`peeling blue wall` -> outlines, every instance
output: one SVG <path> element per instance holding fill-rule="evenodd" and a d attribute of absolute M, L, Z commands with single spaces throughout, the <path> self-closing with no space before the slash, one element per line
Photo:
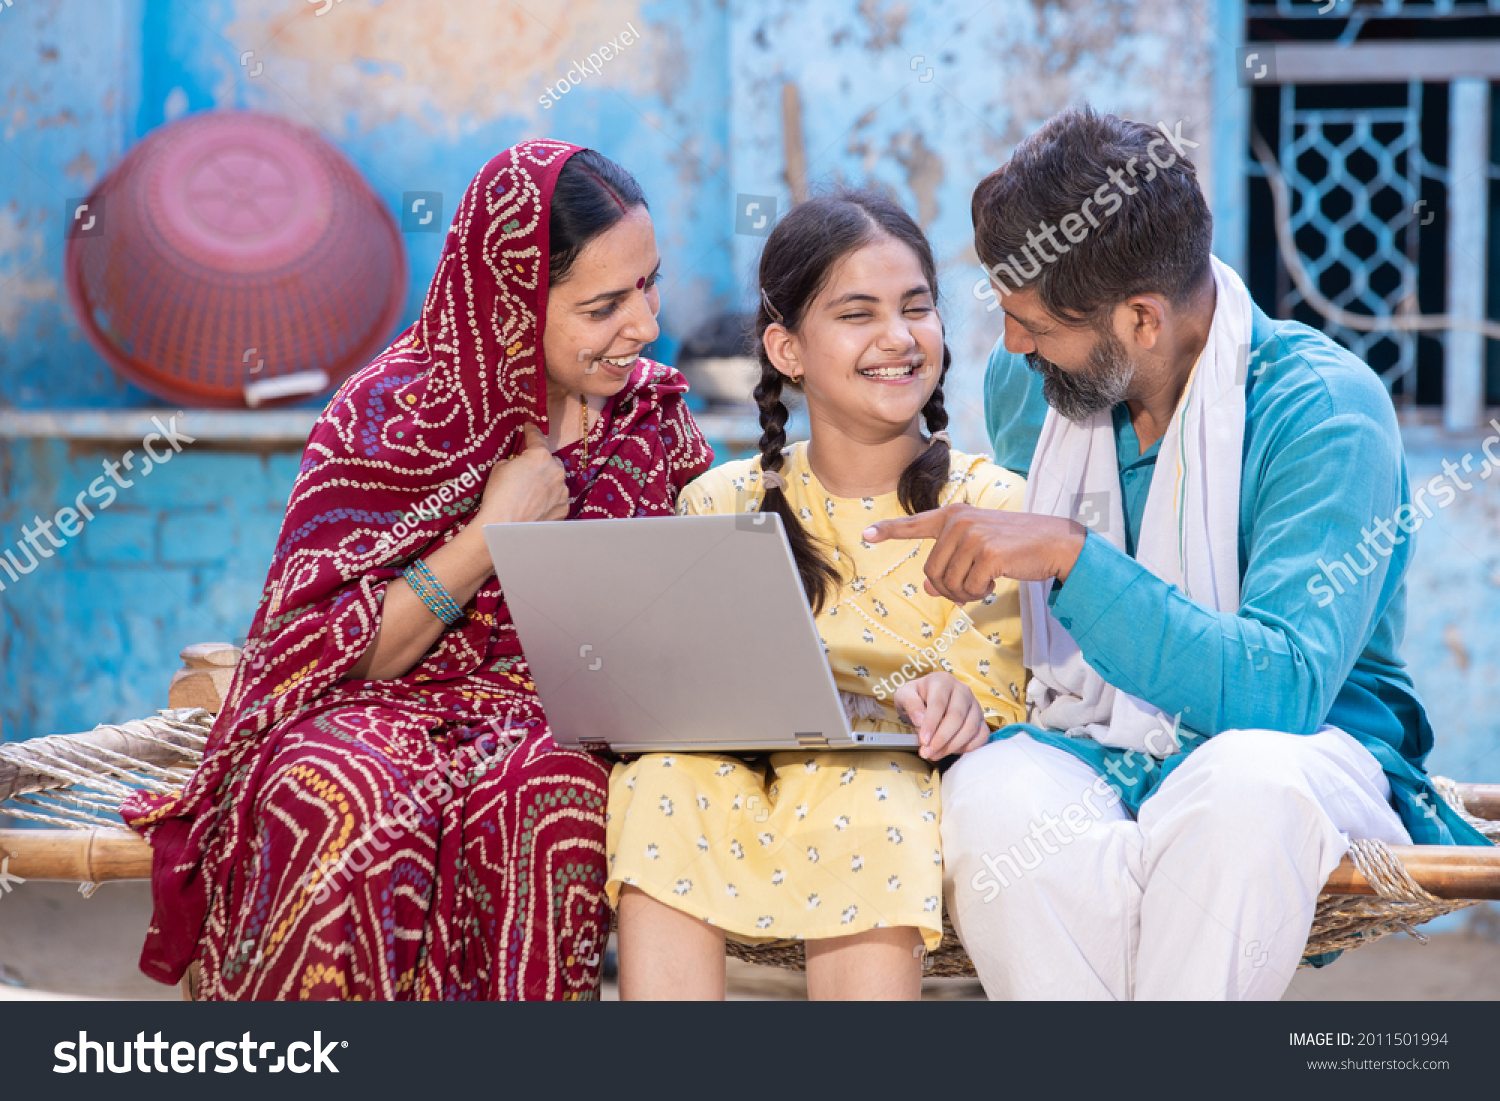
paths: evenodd
<path fill-rule="evenodd" d="M 149 715 L 166 704 L 167 687 L 180 650 L 193 641 L 241 639 L 257 604 L 300 454 L 292 451 L 252 453 L 193 445 L 144 477 L 137 474 L 78 536 L 17 581 L 0 572 L 0 697 L 6 739 L 90 728 L 96 723 Z M 36 514 L 49 519 L 100 476 L 104 462 L 118 462 L 129 444 L 30 439 L 6 441 L 0 453 L 0 532 L 7 548 Z"/>
<path fill-rule="evenodd" d="M 1417 546 L 1409 581 L 1405 657 L 1432 718 L 1437 737 L 1428 764 L 1430 771 L 1458 779 L 1500 783 L 1500 478 L 1464 476 L 1463 469 L 1479 472 L 1486 464 L 1480 445 L 1490 437 L 1490 452 L 1500 453 L 1500 428 L 1490 426 L 1481 437 L 1470 439 L 1413 429 L 1406 432 L 1410 483 L 1415 487 L 1445 476 L 1444 462 L 1459 470 L 1459 481 L 1474 488 L 1455 491 L 1454 501 L 1425 521 L 1416 534 Z"/>

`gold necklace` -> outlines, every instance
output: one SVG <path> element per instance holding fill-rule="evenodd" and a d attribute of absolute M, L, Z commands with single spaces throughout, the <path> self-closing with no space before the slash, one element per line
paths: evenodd
<path fill-rule="evenodd" d="M 582 457 L 580 468 L 580 472 L 586 482 L 589 462 L 588 447 L 588 409 L 586 396 L 580 392 L 580 422 Z"/>

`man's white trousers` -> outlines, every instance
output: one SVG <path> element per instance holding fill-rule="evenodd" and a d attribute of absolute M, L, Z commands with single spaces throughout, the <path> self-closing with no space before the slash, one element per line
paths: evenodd
<path fill-rule="evenodd" d="M 947 909 L 989 997 L 997 999 L 1277 999 L 1285 992 L 1302 956 L 1321 886 L 1356 837 L 1410 845 L 1410 837 L 1390 804 L 1389 784 L 1374 757 L 1345 732 L 1326 726 L 1311 737 L 1261 730 L 1225 731 L 1200 746 L 1157 787 L 1134 820 L 1099 776 L 1081 760 L 1023 734 L 989 744 L 957 761 L 942 778 L 942 835 Z"/>

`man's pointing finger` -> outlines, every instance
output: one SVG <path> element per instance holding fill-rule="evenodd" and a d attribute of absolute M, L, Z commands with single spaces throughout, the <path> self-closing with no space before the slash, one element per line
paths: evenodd
<path fill-rule="evenodd" d="M 941 510 L 934 510 L 907 517 L 881 521 L 866 529 L 862 534 L 866 542 L 877 543 L 889 539 L 936 539 L 942 534 L 945 524 Z"/>

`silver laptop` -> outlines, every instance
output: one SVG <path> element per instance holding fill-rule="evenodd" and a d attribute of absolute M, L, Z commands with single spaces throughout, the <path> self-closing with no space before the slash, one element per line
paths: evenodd
<path fill-rule="evenodd" d="M 777 515 L 737 515 L 490 524 L 483 532 L 556 744 L 623 753 L 666 750 L 777 751 L 814 748 L 917 747 L 916 734 L 852 733 Z"/>

